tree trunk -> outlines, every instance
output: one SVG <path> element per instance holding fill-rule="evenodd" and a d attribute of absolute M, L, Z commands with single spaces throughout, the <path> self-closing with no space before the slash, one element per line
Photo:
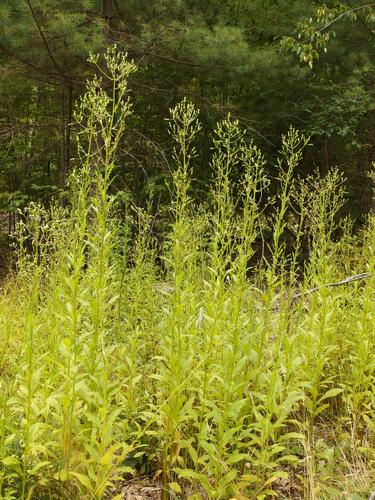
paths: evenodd
<path fill-rule="evenodd" d="M 70 168 L 70 155 L 71 133 L 72 109 L 73 101 L 72 97 L 73 91 L 72 84 L 67 84 L 66 82 L 62 82 L 61 87 L 61 102 L 60 100 L 61 107 L 60 130 L 60 188 L 65 189 L 66 181 Z"/>
<path fill-rule="evenodd" d="M 107 39 L 110 38 L 110 34 L 112 21 L 112 0 L 102 0 L 101 5 L 101 17 L 105 20 L 105 24 L 104 33 Z"/>

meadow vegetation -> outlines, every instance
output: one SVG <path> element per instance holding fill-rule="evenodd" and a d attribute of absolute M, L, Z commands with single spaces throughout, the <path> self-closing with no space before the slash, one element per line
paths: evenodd
<path fill-rule="evenodd" d="M 375 215 L 369 215 L 366 225 L 354 235 L 351 220 L 339 216 L 345 197 L 345 181 L 335 168 L 322 178 L 317 173 L 303 179 L 298 177 L 298 166 L 309 140 L 292 128 L 283 136 L 278 165 L 278 191 L 271 193 L 267 163 L 254 143 L 247 143 L 238 122 L 229 117 L 218 124 L 213 134 L 212 181 L 205 205 L 195 201 L 191 194 L 196 136 L 200 133 L 199 112 L 185 99 L 172 110 L 168 127 L 175 141 L 172 201 L 164 220 L 169 222 L 162 238 L 154 235 L 155 216 L 145 208 L 138 208 L 111 189 L 116 149 L 131 110 L 127 94 L 127 78 L 135 68 L 123 55 L 111 50 L 107 52 L 105 68 L 94 56 L 92 61 L 111 85 L 110 93 L 103 91 L 99 76 L 91 83 L 75 114 L 80 157 L 70 178 L 67 207 L 30 205 L 17 229 L 16 268 L 2 286 L 0 298 L 0 497 L 6 499 L 46 498 L 123 499 L 126 485 L 133 478 L 147 476 L 151 484 L 162 484 L 163 498 L 218 499 L 310 498 L 366 498 L 374 488 L 375 448 L 375 329 Z M 365 271 L 367 278 L 336 287 L 325 286 Z"/>

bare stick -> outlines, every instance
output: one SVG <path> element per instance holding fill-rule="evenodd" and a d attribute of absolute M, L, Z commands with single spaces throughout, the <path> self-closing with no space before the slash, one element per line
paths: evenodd
<path fill-rule="evenodd" d="M 346 278 L 338 282 L 332 283 L 330 283 L 316 287 L 310 289 L 304 292 L 298 292 L 294 295 L 293 299 L 296 299 L 301 297 L 305 295 L 309 295 L 315 292 L 325 288 L 331 287 L 335 287 L 348 284 L 349 283 L 360 280 L 369 278 L 373 274 L 366 272 L 364 273 L 357 274 Z"/>

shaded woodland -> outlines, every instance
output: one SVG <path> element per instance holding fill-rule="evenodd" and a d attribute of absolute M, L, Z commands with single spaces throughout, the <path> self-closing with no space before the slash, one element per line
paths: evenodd
<path fill-rule="evenodd" d="M 0 5 L 0 253 L 0 498 L 6 500 L 52 499 L 261 500 L 272 498 L 366 500 L 375 496 L 375 277 L 374 64 L 375 6 L 354 1 L 180 0 L 61 0 L 3 0 Z"/>
<path fill-rule="evenodd" d="M 77 156 L 72 119 L 74 104 L 83 94 L 86 80 L 93 75 L 87 59 L 90 52 L 99 53 L 115 43 L 139 67 L 130 82 L 134 113 L 116 156 L 117 177 L 116 188 L 130 194 L 138 203 L 145 203 L 151 189 L 161 204 L 169 200 L 165 185 L 171 176 L 171 166 L 167 160 L 172 147 L 166 131 L 167 111 L 184 97 L 188 97 L 201 111 L 203 130 L 199 138 L 201 154 L 194 166 L 195 190 L 204 197 L 210 174 L 208 165 L 212 141 L 207 131 L 228 114 L 239 121 L 266 154 L 272 166 L 280 146 L 280 137 L 291 125 L 312 138 L 300 170 L 302 174 L 312 173 L 317 167 L 324 174 L 330 167 L 338 166 L 348 180 L 349 210 L 356 220 L 362 221 L 371 204 L 367 178 L 374 156 L 374 45 L 373 8 L 357 2 L 332 2 L 322 9 L 320 2 L 305 1 L 187 0 L 158 1 L 84 0 L 71 1 L 43 0 L 18 1 L 3 0 L 0 7 L 0 149 L 0 210 L 8 219 L 9 228 L 14 229 L 16 210 L 33 200 L 45 203 L 53 197 L 63 198 L 67 177 Z"/>

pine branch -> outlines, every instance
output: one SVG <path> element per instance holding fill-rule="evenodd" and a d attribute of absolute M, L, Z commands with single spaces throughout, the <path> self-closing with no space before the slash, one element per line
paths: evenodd
<path fill-rule="evenodd" d="M 31 12 L 33 19 L 41 38 L 46 49 L 50 59 L 53 65 L 62 79 L 66 81 L 70 81 L 69 80 L 61 69 L 59 65 L 58 65 L 50 48 L 47 40 L 41 28 L 31 3 L 31 0 L 27 0 L 27 3 Z"/>

